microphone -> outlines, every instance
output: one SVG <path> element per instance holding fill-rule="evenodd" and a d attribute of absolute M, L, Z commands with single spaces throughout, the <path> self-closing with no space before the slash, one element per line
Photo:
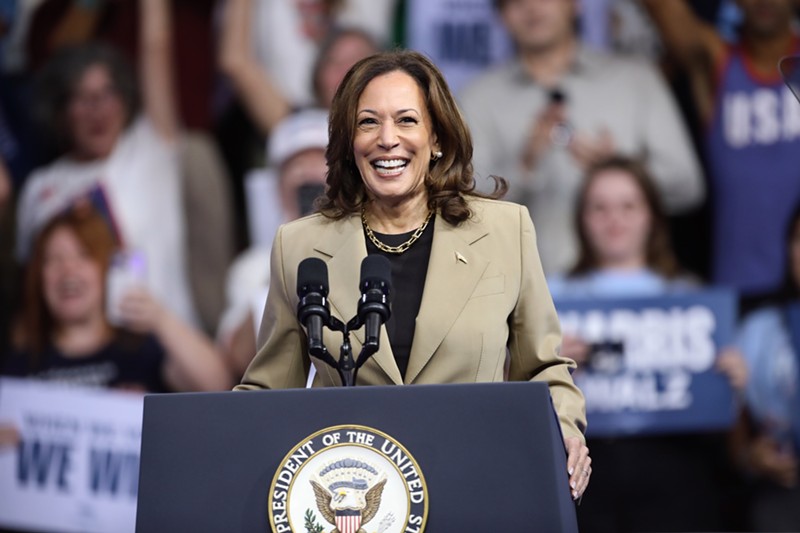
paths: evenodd
<path fill-rule="evenodd" d="M 365 326 L 365 338 L 364 347 L 370 347 L 377 351 L 379 343 L 381 325 L 387 321 L 391 314 L 390 306 L 391 290 L 391 264 L 387 258 L 381 255 L 369 255 L 361 262 L 360 289 L 362 294 L 358 304 L 358 321 Z"/>
<path fill-rule="evenodd" d="M 327 297 L 329 289 L 327 264 L 319 258 L 306 258 L 298 265 L 297 286 L 297 294 L 299 298 L 297 309 L 298 320 L 306 327 L 309 345 L 309 352 L 314 353 L 321 350 L 326 352 L 322 339 L 323 327 L 330 321 L 330 312 Z"/>
<path fill-rule="evenodd" d="M 307 258 L 299 263 L 297 278 L 297 293 L 299 300 L 297 308 L 297 319 L 305 326 L 307 333 L 309 354 L 325 362 L 337 370 L 344 386 L 351 386 L 355 385 L 359 367 L 379 349 L 380 326 L 390 318 L 391 276 L 391 264 L 387 258 L 377 255 L 368 256 L 362 261 L 360 283 L 361 296 L 358 303 L 357 314 L 346 325 L 331 315 L 327 298 L 329 290 L 327 264 L 319 258 Z M 344 337 L 340 352 L 339 362 L 335 360 L 323 344 L 323 327 L 343 332 Z M 357 361 L 354 361 L 349 336 L 349 331 L 365 326 L 365 340 Z"/>

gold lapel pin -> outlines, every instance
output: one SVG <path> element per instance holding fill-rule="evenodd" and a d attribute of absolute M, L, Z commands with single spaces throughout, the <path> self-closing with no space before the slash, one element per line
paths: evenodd
<path fill-rule="evenodd" d="M 465 264 L 469 264 L 468 263 L 467 259 L 459 252 L 457 250 L 455 253 L 457 261 L 461 262 Z"/>

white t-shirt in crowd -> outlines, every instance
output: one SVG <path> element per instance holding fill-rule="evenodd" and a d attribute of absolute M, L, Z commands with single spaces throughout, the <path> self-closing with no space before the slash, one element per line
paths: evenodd
<path fill-rule="evenodd" d="M 259 0 L 255 6 L 252 23 L 252 42 L 259 60 L 281 92 L 291 103 L 294 108 L 312 105 L 314 101 L 312 83 L 313 67 L 319 48 L 317 43 L 304 33 L 297 0 Z M 342 27 L 361 29 L 381 43 L 389 40 L 397 0 L 346 0 L 336 15 L 336 24 Z"/>
<path fill-rule="evenodd" d="M 17 243 L 17 258 L 26 261 L 36 234 L 50 219 L 99 188 L 104 191 L 113 220 L 125 248 L 139 251 L 145 256 L 148 288 L 161 303 L 191 324 L 198 323 L 190 292 L 186 259 L 185 225 L 178 144 L 162 138 L 146 117 L 138 117 L 122 135 L 110 156 L 103 160 L 79 162 L 63 156 L 51 164 L 35 170 L 27 180 L 21 194 L 18 212 Z"/>
<path fill-rule="evenodd" d="M 257 3 L 257 9 L 253 21 L 253 39 L 259 59 L 278 87 L 281 93 L 296 107 L 310 105 L 313 101 L 311 77 L 312 68 L 317 52 L 317 44 L 302 31 L 302 20 L 294 1 L 269 1 L 263 0 Z"/>

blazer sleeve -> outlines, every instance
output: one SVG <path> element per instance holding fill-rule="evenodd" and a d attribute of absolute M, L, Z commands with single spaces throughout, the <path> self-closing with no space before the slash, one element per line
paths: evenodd
<path fill-rule="evenodd" d="M 561 337 L 559 322 L 546 282 L 537 250 L 535 230 L 527 208 L 520 206 L 521 283 L 518 302 L 509 320 L 509 348 L 510 356 L 509 379 L 539 381 L 548 383 L 555 410 L 557 414 L 565 437 L 574 436 L 584 440 L 583 433 L 586 427 L 585 404 L 583 395 L 571 379 L 571 372 L 577 365 L 570 359 L 559 356 Z"/>
<path fill-rule="evenodd" d="M 307 356 L 307 343 L 305 333 L 297 320 L 286 274 L 283 244 L 283 227 L 279 227 L 273 243 L 271 253 L 271 269 L 269 291 L 264 314 L 259 332 L 257 344 L 260 348 L 244 375 L 241 382 L 233 390 L 245 390 L 293 388 L 301 388 L 305 386 L 310 363 Z"/>

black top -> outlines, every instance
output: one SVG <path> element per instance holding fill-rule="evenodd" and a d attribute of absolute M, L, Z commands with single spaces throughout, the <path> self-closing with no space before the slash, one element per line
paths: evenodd
<path fill-rule="evenodd" d="M 26 352 L 12 350 L 4 362 L 1 373 L 8 376 L 23 377 L 62 382 L 74 385 L 124 389 L 145 392 L 163 392 L 167 390 L 162 378 L 163 367 L 166 356 L 164 349 L 153 336 L 140 336 L 127 333 L 122 333 L 115 336 L 113 340 L 94 353 L 79 357 L 67 357 L 54 346 L 48 345 L 37 359 L 38 363 Z"/>
<path fill-rule="evenodd" d="M 434 216 L 430 220 L 419 239 L 407 250 L 400 254 L 387 253 L 378 249 L 365 234 L 368 254 L 381 254 L 389 259 L 392 267 L 392 286 L 391 315 L 386 324 L 387 331 L 394 356 L 402 377 L 405 378 L 414 335 L 416 319 L 421 303 L 433 239 Z M 391 235 L 374 232 L 377 239 L 388 246 L 398 246 L 408 240 L 414 232 Z"/>

